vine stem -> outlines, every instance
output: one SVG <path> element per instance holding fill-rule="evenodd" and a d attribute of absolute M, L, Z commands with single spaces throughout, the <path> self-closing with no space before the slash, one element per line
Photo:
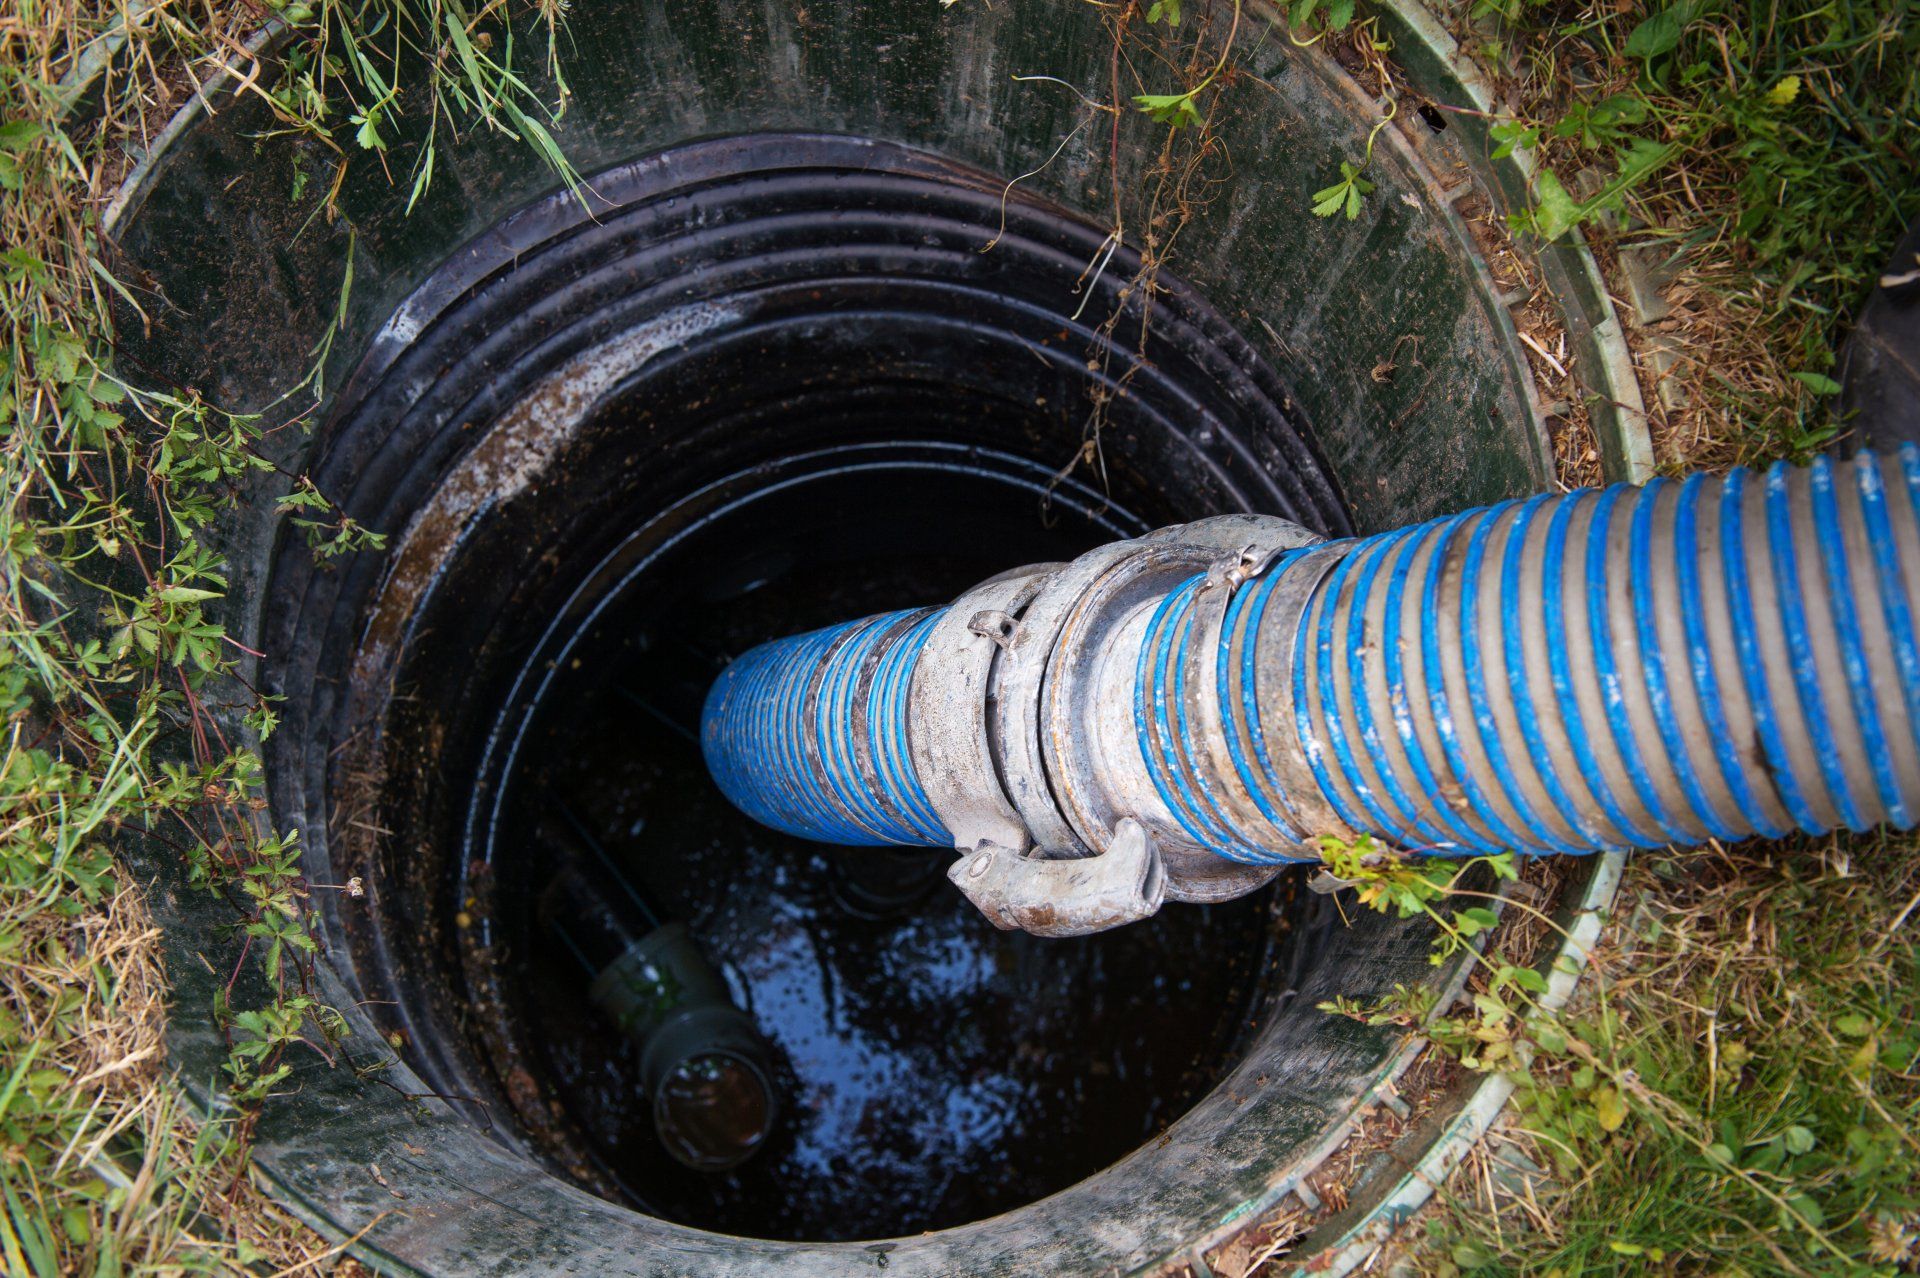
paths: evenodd
<path fill-rule="evenodd" d="M 1124 227 L 1123 205 L 1120 182 L 1120 126 L 1123 113 L 1117 109 L 1113 114 L 1111 129 L 1109 165 L 1113 202 L 1113 234 L 1117 239 L 1123 235 Z M 1110 80 L 1112 99 L 1116 105 L 1121 102 L 1120 57 L 1127 26 L 1134 9 L 1129 4 L 1116 23 L 1110 55 Z"/>
<path fill-rule="evenodd" d="M 1211 71 L 1201 82 L 1188 92 L 1187 97 L 1193 97 L 1208 87 L 1225 69 L 1228 64 L 1236 38 L 1242 15 L 1242 0 L 1234 0 L 1232 18 L 1228 34 L 1220 55 Z"/>

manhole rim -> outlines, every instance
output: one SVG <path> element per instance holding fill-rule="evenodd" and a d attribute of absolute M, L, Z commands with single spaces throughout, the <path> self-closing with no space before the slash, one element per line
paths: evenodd
<path fill-rule="evenodd" d="M 1497 1117 L 1512 1087 L 1500 1078 L 1483 1080 L 1421 1162 L 1390 1191 L 1373 1213 L 1334 1243 L 1333 1268 L 1327 1268 L 1328 1252 L 1323 1251 L 1315 1273 L 1345 1273 L 1362 1262 L 1378 1247 L 1381 1237 L 1432 1194 L 1440 1180 Z M 1612 430 L 1601 420 L 1611 468 L 1622 472 L 1619 477 L 1639 482 L 1650 472 L 1650 446 L 1623 335 L 1603 287 L 1597 289 L 1602 314 L 1593 337 L 1611 397 Z M 162 167 L 171 147 L 239 78 L 227 70 L 201 88 L 173 117 L 127 176 L 102 217 L 103 230 L 112 238 L 139 207 L 145 191 Z M 1558 1007 L 1571 997 L 1585 953 L 1616 890 L 1624 857 L 1609 853 L 1595 859 L 1594 871 L 1577 906 L 1574 935 L 1555 958 L 1548 1006 Z M 1427 51 L 1448 66 L 1468 94 L 1488 107 L 1491 96 L 1429 9 L 1415 0 L 1388 0 L 1383 6 Z M 1295 1188 L 1310 1167 L 1271 1191 L 1246 1202 L 1185 1252 L 1169 1255 L 1139 1267 L 1144 1273 L 1201 1252 L 1254 1223 Z M 245 43 L 255 56 L 269 57 L 288 29 L 274 20 Z M 1582 243 L 1551 250 L 1568 258 L 1588 281 L 1599 281 L 1599 266 Z M 1382 1073 L 1383 1083 L 1401 1075 L 1424 1047 L 1417 1039 L 1407 1044 Z M 1320 1148 L 1331 1154 L 1348 1132 L 1330 1133 Z M 1525 178 L 1524 162 L 1515 162 L 1513 168 Z M 873 1250 L 872 1244 L 848 1244 L 850 1248 Z"/>

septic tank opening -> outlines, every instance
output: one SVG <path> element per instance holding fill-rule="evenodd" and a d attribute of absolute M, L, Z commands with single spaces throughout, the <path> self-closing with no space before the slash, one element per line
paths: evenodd
<path fill-rule="evenodd" d="M 709 779 L 695 739 L 702 696 L 728 659 L 769 638 L 904 601 L 934 603 L 989 575 L 1227 509 L 1279 510 L 1322 530 L 1344 530 L 1346 514 L 1275 373 L 1201 296 L 1166 274 L 1149 297 L 1126 250 L 1091 278 L 1101 227 L 1033 199 L 1002 203 L 992 181 L 916 152 L 849 139 L 759 137 L 706 144 L 595 182 L 630 198 L 588 226 L 553 201 L 554 233 L 463 293 L 440 316 L 359 385 L 318 466 L 356 504 L 420 504 L 379 580 L 338 581 L 289 544 L 274 568 L 290 621 L 316 610 L 323 621 L 288 632 L 294 662 L 331 701 L 340 749 L 317 758 L 312 732 L 289 732 L 276 770 L 327 792 L 337 847 L 362 866 L 373 908 L 344 919 L 373 1017 L 441 1096 L 455 1096 L 505 1140 L 601 1195 L 664 1219 L 749 1238 L 836 1240 L 908 1235 L 984 1219 L 1074 1185 L 1154 1138 L 1244 1061 L 1252 1037 L 1285 1009 L 1321 909 L 1272 890 L 1229 905 L 1184 907 L 1109 936 L 1064 943 L 994 929 L 942 876 L 948 856 L 820 847 L 773 834 L 735 811 Z M 761 1147 L 727 1170 L 692 1171 L 669 1152 L 646 1042 L 589 996 L 604 958 L 580 944 L 554 876 L 579 870 L 647 922 L 681 922 L 765 1048 L 728 1059 L 735 1089 L 778 1110 Z M 367 628 L 348 643 L 340 602 L 371 589 Z M 432 464 L 454 430 L 483 436 L 446 474 Z"/>
<path fill-rule="evenodd" d="M 1458 989 L 1459 969 L 1429 965 L 1427 930 L 1366 914 L 1268 959 L 1238 994 L 1256 1012 L 1218 1081 L 1158 1135 L 1045 1199 L 957 1227 L 885 1241 L 769 1243 L 632 1209 L 531 1045 L 528 1014 L 487 1001 L 489 972 L 514 976 L 528 955 L 481 944 L 525 900 L 484 902 L 475 860 L 503 861 L 543 707 L 595 650 L 592 613 L 626 598 L 621 582 L 734 509 L 770 508 L 811 459 L 926 448 L 987 472 L 981 490 L 1025 487 L 1057 552 L 1155 525 L 1238 509 L 1276 514 L 1331 534 L 1348 531 L 1336 474 L 1363 530 L 1536 491 L 1551 473 L 1541 415 L 1505 308 L 1523 282 L 1478 250 L 1459 212 L 1486 194 L 1473 117 L 1379 133 L 1377 106 L 1328 59 L 1276 39 L 1246 44 L 1247 65 L 1265 85 L 1217 122 L 1236 178 L 1221 184 L 1180 237 L 1177 268 L 1220 308 L 1154 295 L 1157 341 L 1139 352 L 1137 313 L 1117 304 L 1139 263 L 1059 205 L 1096 212 L 1111 197 L 1105 128 L 1075 132 L 1073 95 L 1007 72 L 1041 68 L 1095 84 L 1102 10 L 1060 9 L 1045 25 L 1003 7 L 860 0 L 830 22 L 766 32 L 764 8 L 726 2 L 675 16 L 618 0 L 572 15 L 574 92 L 559 143 L 588 172 L 588 211 L 555 184 L 530 150 L 482 134 L 440 138 L 435 181 L 411 210 L 406 190 L 349 182 L 339 224 L 284 198 L 298 158 L 256 139 L 274 127 L 258 95 L 221 96 L 213 113 L 189 111 L 143 166 L 109 219 L 129 265 L 169 304 L 127 323 L 124 356 L 163 378 L 283 420 L 285 383 L 322 340 L 353 373 L 329 378 L 324 421 L 266 434 L 281 470 L 313 481 L 364 526 L 391 534 L 390 548 L 317 565 L 274 512 L 281 474 L 256 476 L 210 532 L 230 571 L 244 676 L 285 699 L 282 727 L 263 745 L 274 829 L 298 831 L 308 881 L 364 881 L 367 896 L 318 893 L 315 991 L 346 1029 L 332 1062 L 300 1058 L 289 1091 L 261 1116 L 255 1164 L 301 1213 L 401 1272 L 755 1275 L 1155 1271 L 1298 1199 L 1331 1238 L 1348 1203 L 1397 1219 L 1440 1135 L 1486 1120 L 1408 1072 L 1414 1050 L 1396 1026 L 1370 1026 L 1316 1011 L 1328 999 Z M 140 863 L 163 919 L 178 1007 L 216 1001 L 230 920 L 156 854 Z M 1571 249 L 1543 254 L 1546 281 L 1565 308 L 1597 421 L 1634 391 L 1591 356 L 1612 331 L 1588 261 Z M 1306 193 L 1367 147 L 1374 191 L 1359 218 L 1330 225 L 1314 217 Z M 925 866 L 829 877 L 850 915 L 895 909 Z M 208 1017 L 175 1015 L 168 1048 L 190 1080 L 216 1077 L 227 1046 Z M 1125 191 L 1163 129 L 1125 120 Z M 1089 409 L 1105 404 L 1100 448 L 1084 454 Z M 341 315 L 340 263 L 355 261 L 351 306 Z M 1379 1116 L 1413 1106 L 1389 1147 Z"/>

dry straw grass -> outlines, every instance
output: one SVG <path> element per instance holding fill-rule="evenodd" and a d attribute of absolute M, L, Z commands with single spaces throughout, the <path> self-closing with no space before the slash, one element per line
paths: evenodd
<path fill-rule="evenodd" d="M 5 535 L 32 575 L 9 573 L 0 597 L 0 695 L 8 720 L 0 768 L 0 1270 L 10 1274 L 347 1272 L 334 1248 L 270 1204 L 250 1179 L 230 1121 L 199 1122 L 168 1069 L 164 1038 L 167 985 L 157 933 L 138 887 L 106 852 L 147 782 L 121 768 L 116 787 L 110 748 L 100 774 L 88 776 L 88 743 L 74 740 L 60 715 L 92 694 L 59 668 L 63 621 L 44 593 L 58 578 L 31 554 L 36 523 L 56 485 L 103 482 L 75 441 L 74 407 L 62 389 L 79 382 L 101 393 L 112 263 L 98 221 L 124 174 L 199 83 L 219 71 L 264 11 L 252 4 L 20 0 L 0 6 L 0 313 Z"/>
<path fill-rule="evenodd" d="M 250 1179 L 225 1123 L 205 1124 L 193 1115 L 165 1065 L 166 982 L 158 935 L 138 887 L 121 879 L 99 906 L 68 916 L 47 909 L 0 918 L 7 959 L 0 963 L 0 1042 L 13 1067 L 1 1130 L 28 1128 L 36 1144 L 0 1143 L 0 1178 L 8 1196 L 0 1248 L 7 1273 L 358 1272 L 358 1266 L 268 1201 Z"/>
<path fill-rule="evenodd" d="M 1920 901 L 1920 849 L 1913 839 L 1870 837 L 1724 847 L 1634 860 L 1622 889 L 1621 917 L 1598 949 L 1578 1009 L 1590 1016 L 1610 1007 L 1635 1066 L 1633 1116 L 1619 1132 L 1569 1153 L 1553 1125 L 1524 1110 L 1515 1115 L 1451 1178 L 1432 1217 L 1435 1241 L 1418 1255 L 1421 1272 L 1713 1272 L 1733 1274 L 1894 1273 L 1919 1266 L 1920 1080 L 1907 1045 L 1888 1051 L 1920 1014 L 1913 918 Z M 1672 1133 L 1689 1129 L 1728 1148 L 1783 1193 L 1822 1204 L 1818 1221 L 1839 1246 L 1814 1249 L 1713 1155 L 1705 1156 Z M 1859 1155 L 1870 1142 L 1888 1167 L 1872 1175 L 1878 1192 L 1862 1192 Z M 1756 1157 L 1778 1138 L 1804 1150 L 1776 1166 Z M 1567 1066 L 1541 1071 L 1542 1089 L 1567 1086 Z"/>

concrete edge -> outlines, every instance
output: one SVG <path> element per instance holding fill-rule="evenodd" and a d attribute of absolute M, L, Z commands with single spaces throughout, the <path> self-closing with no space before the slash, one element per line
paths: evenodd
<path fill-rule="evenodd" d="M 1281 1272 L 1316 1278 L 1341 1278 L 1369 1262 L 1403 1224 L 1431 1200 L 1437 1190 L 1495 1124 L 1516 1087 L 1511 1078 L 1504 1073 L 1485 1076 L 1427 1150 L 1362 1219 L 1331 1244 Z M 1540 997 L 1535 1015 L 1557 1013 L 1569 1004 L 1618 891 L 1627 855 L 1618 852 L 1597 854 L 1593 873 L 1560 947 L 1551 960 L 1546 993 Z"/>
<path fill-rule="evenodd" d="M 1536 260 L 1557 258 L 1572 287 L 1555 296 L 1575 349 L 1585 346 L 1582 371 L 1598 398 L 1591 406 L 1609 479 L 1641 485 L 1654 476 L 1655 458 L 1645 405 L 1625 332 L 1597 260 L 1578 231 L 1570 231 L 1562 240 L 1529 245 Z M 1409 65 L 1398 46 L 1393 52 L 1404 68 L 1440 82 L 1431 86 L 1467 103 L 1477 113 L 1498 114 L 1493 86 L 1424 0 L 1374 0 L 1399 35 L 1414 42 L 1415 65 Z M 1520 151 L 1497 160 L 1478 145 L 1472 147 L 1474 166 L 1494 197 L 1511 205 L 1530 190 L 1538 168 L 1529 154 Z"/>

